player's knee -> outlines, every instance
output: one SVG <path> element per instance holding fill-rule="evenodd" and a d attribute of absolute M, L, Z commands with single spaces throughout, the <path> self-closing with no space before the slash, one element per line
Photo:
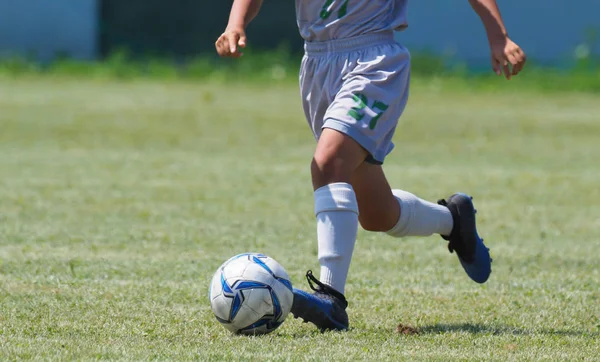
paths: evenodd
<path fill-rule="evenodd" d="M 336 182 L 348 182 L 350 178 L 352 171 L 347 165 L 342 158 L 335 155 L 316 152 L 311 163 L 311 173 L 314 181 L 323 185 Z"/>

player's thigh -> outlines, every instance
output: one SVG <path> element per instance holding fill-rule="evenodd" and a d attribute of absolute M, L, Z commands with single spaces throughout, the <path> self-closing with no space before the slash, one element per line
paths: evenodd
<path fill-rule="evenodd" d="M 393 228 L 398 221 L 400 210 L 399 204 L 392 193 L 391 188 L 387 180 L 383 171 L 382 166 L 373 164 L 364 161 L 354 172 L 351 179 L 351 183 L 355 191 L 357 199 L 359 211 L 359 220 L 363 228 L 370 231 L 387 231 Z"/>

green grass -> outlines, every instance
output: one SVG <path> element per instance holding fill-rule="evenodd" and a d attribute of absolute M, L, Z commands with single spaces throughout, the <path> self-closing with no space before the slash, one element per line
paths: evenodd
<path fill-rule="evenodd" d="M 319 334 L 314 328 L 291 318 L 271 335 L 251 338 L 231 335 L 213 319 L 206 292 L 212 274 L 225 259 L 240 252 L 259 251 L 270 255 L 286 267 L 296 287 L 306 288 L 303 274 L 308 268 L 318 270 L 309 168 L 314 142 L 301 112 L 296 84 L 246 84 L 68 79 L 35 76 L 3 78 L 0 87 L 0 360 L 41 359 L 66 360 L 471 360 L 598 360 L 600 355 L 600 204 L 599 171 L 600 96 L 573 93 L 543 94 L 514 87 L 510 91 L 472 92 L 444 80 L 415 80 L 409 107 L 395 137 L 397 147 L 384 166 L 393 185 L 434 201 L 459 189 L 475 194 L 481 230 L 493 252 L 493 276 L 483 287 L 470 281 L 439 237 L 398 239 L 360 231 L 347 289 L 352 330 L 346 333 Z M 419 335 L 404 335 L 394 332 L 399 322 L 419 328 Z"/>

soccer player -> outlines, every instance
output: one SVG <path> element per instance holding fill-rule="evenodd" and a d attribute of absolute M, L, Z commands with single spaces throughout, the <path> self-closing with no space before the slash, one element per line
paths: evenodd
<path fill-rule="evenodd" d="M 393 237 L 441 235 L 447 241 L 450 252 L 455 251 L 462 266 L 470 278 L 479 283 L 486 282 L 491 272 L 491 255 L 476 231 L 475 210 L 470 196 L 458 193 L 434 203 L 426 201 L 406 191 L 390 187 L 382 169 L 383 160 L 393 149 L 392 139 L 399 119 L 407 103 L 409 86 L 410 56 L 406 48 L 394 40 L 394 31 L 407 27 L 407 0 L 296 0 L 297 21 L 301 35 L 305 41 L 305 54 L 302 60 L 300 78 L 301 94 L 305 115 L 317 142 L 311 165 L 320 270 L 320 282 L 309 270 L 307 278 L 313 294 L 294 288 L 293 316 L 313 323 L 321 330 L 347 330 L 349 325 L 344 291 L 359 224 L 367 231 L 384 232 Z M 508 36 L 495 0 L 468 0 L 482 21 L 489 41 L 493 71 L 509 79 L 520 72 L 526 61 L 525 53 Z M 238 58 L 247 42 L 245 28 L 259 11 L 263 0 L 234 0 L 226 30 L 215 43 L 219 56 Z"/>

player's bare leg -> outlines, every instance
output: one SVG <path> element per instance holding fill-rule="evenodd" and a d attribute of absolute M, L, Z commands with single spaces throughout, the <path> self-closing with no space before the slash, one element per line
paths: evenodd
<path fill-rule="evenodd" d="M 383 232 L 390 230 L 396 225 L 400 216 L 400 206 L 397 200 L 394 196 L 381 166 L 364 162 L 354 172 L 351 179 L 351 183 L 355 191 L 359 207 L 359 220 L 362 228 L 368 231 Z"/>

